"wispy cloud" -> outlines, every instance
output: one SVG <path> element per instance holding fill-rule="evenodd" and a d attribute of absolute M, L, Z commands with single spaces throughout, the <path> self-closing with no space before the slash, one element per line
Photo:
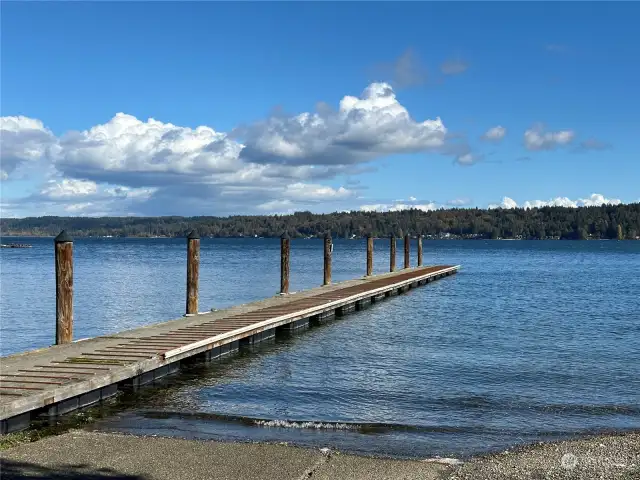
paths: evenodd
<path fill-rule="evenodd" d="M 469 64 L 465 61 L 459 58 L 455 59 L 449 59 L 442 63 L 440 67 L 441 73 L 445 75 L 457 75 L 465 72 L 469 68 Z"/>
<path fill-rule="evenodd" d="M 594 138 L 589 138 L 582 141 L 578 144 L 574 150 L 574 152 L 579 153 L 585 153 L 591 151 L 599 151 L 611 149 L 613 147 L 610 143 L 598 140 Z"/>
<path fill-rule="evenodd" d="M 425 84 L 428 79 L 428 70 L 421 60 L 417 52 L 412 48 L 407 48 L 401 55 L 392 62 L 379 64 L 377 68 L 385 79 L 388 79 L 393 86 L 397 88 L 406 88 Z"/>
<path fill-rule="evenodd" d="M 471 199 L 464 197 L 462 198 L 458 198 L 451 200 L 447 201 L 447 205 L 457 207 L 470 205 L 472 203 Z"/>
<path fill-rule="evenodd" d="M 458 75 L 464 73 L 469 67 L 469 63 L 463 59 L 458 57 L 445 60 L 439 67 L 431 70 L 425 65 L 417 51 L 412 48 L 408 48 L 393 61 L 379 64 L 374 67 L 374 71 L 377 78 L 381 77 L 396 88 L 406 88 L 429 84 L 433 85 L 440 84 L 444 81 L 445 77 Z M 432 75 L 432 71 L 436 73 Z"/>

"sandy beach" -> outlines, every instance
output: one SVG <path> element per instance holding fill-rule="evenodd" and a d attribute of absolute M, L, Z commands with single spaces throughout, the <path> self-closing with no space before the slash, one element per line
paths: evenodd
<path fill-rule="evenodd" d="M 640 433 L 598 436 L 585 439 L 532 445 L 469 460 L 445 459 L 400 460 L 356 456 L 326 449 L 308 449 L 278 444 L 236 443 L 186 440 L 173 438 L 146 437 L 73 430 L 66 433 L 19 445 L 0 451 L 2 466 L 1 476 L 3 480 L 26 478 L 74 479 L 175 480 L 205 479 L 298 480 L 309 478 L 326 480 L 457 479 L 489 480 L 510 479 L 640 479 Z"/>

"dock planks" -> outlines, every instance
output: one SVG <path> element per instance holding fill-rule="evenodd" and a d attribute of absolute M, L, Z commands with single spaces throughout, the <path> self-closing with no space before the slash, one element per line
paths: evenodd
<path fill-rule="evenodd" d="M 274 336 L 277 327 L 296 327 L 300 322 L 350 310 L 363 303 L 456 273 L 459 267 L 446 265 L 406 269 L 391 273 L 333 284 L 294 294 L 279 296 L 258 302 L 139 328 L 125 332 L 51 347 L 1 358 L 2 368 L 0 376 L 0 410 L 1 434 L 26 427 L 34 416 L 42 414 L 57 415 L 85 406 L 117 393 L 118 389 L 145 384 L 178 370 L 180 361 L 198 355 L 207 354 L 206 359 L 212 359 L 238 349 L 240 341 L 252 343 Z"/>

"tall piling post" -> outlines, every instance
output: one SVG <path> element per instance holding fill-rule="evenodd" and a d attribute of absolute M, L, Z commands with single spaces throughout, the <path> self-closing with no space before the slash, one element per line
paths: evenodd
<path fill-rule="evenodd" d="M 395 271 L 396 265 L 396 239 L 395 235 L 391 235 L 390 238 L 390 272 L 391 272 Z"/>
<path fill-rule="evenodd" d="M 328 285 L 331 283 L 332 267 L 332 255 L 333 247 L 331 233 L 327 232 L 324 238 L 324 276 L 323 285 Z"/>
<path fill-rule="evenodd" d="M 55 254 L 56 294 L 56 345 L 70 343 L 73 341 L 73 240 L 64 230 L 54 239 Z"/>
<path fill-rule="evenodd" d="M 186 316 L 196 315 L 198 312 L 199 290 L 200 236 L 194 231 L 192 231 L 187 237 L 187 273 L 186 296 Z"/>
<path fill-rule="evenodd" d="M 406 234 L 404 238 L 404 268 L 406 269 L 410 268 L 410 238 L 409 234 Z"/>
<path fill-rule="evenodd" d="M 373 237 L 370 233 L 367 236 L 367 242 L 366 273 L 367 276 L 371 276 L 373 273 Z"/>
<path fill-rule="evenodd" d="M 423 264 L 423 237 L 422 235 L 418 235 L 417 244 L 417 263 L 418 267 L 422 266 Z"/>
<path fill-rule="evenodd" d="M 281 283 L 280 294 L 288 294 L 289 290 L 290 259 L 290 238 L 286 232 L 281 236 Z"/>

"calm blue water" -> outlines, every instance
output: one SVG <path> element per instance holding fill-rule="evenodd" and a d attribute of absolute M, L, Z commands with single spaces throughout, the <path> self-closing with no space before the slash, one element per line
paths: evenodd
<path fill-rule="evenodd" d="M 425 241 L 425 264 L 463 264 L 460 273 L 327 324 L 171 380 L 169 387 L 98 423 L 95 428 L 136 433 L 152 433 L 197 438 L 294 442 L 302 445 L 327 446 L 355 452 L 397 456 L 467 455 L 502 448 L 518 443 L 607 430 L 640 429 L 640 242 L 478 241 Z M 164 239 L 89 239 L 75 243 L 75 338 L 93 336 L 180 316 L 184 311 L 185 241 Z M 50 345 L 54 334 L 55 307 L 52 239 L 31 239 L 33 250 L 1 250 L 2 354 Z M 279 241 L 265 239 L 201 240 L 201 310 L 247 302 L 275 294 L 279 287 Z M 319 285 L 322 280 L 322 241 L 292 241 L 292 291 Z M 334 280 L 349 279 L 365 273 L 365 241 L 335 241 Z M 377 272 L 385 272 L 388 265 L 388 241 L 375 241 Z"/>

